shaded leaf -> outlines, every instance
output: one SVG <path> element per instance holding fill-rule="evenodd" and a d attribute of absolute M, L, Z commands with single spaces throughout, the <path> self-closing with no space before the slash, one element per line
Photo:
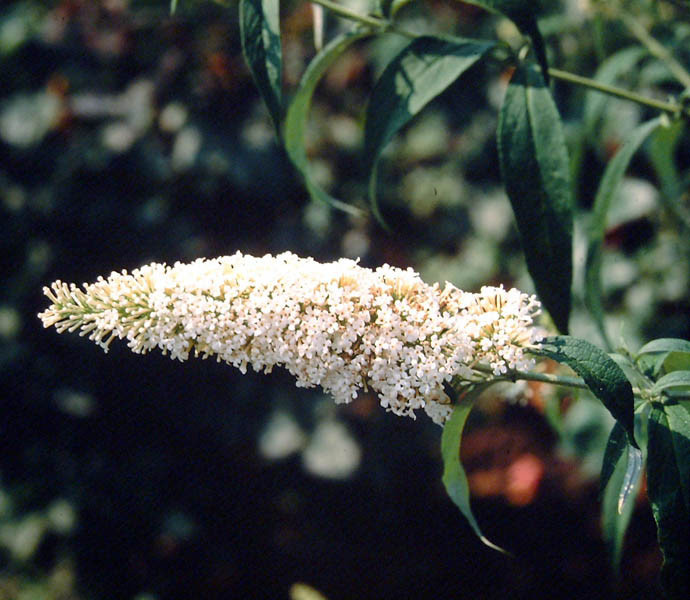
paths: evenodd
<path fill-rule="evenodd" d="M 283 129 L 283 136 L 286 150 L 293 164 L 300 173 L 312 198 L 353 214 L 360 214 L 359 209 L 338 200 L 327 193 L 315 182 L 311 173 L 304 143 L 306 125 L 313 95 L 317 85 L 323 75 L 332 64 L 339 57 L 355 42 L 373 34 L 367 31 L 352 31 L 340 35 L 327 44 L 312 60 L 304 73 L 297 90 L 288 108 Z"/>
<path fill-rule="evenodd" d="M 585 383 L 596 397 L 600 399 L 615 419 L 624 427 L 632 444 L 637 447 L 634 435 L 634 398 L 632 387 L 621 368 L 605 353 L 599 348 L 584 340 L 567 336 L 547 337 L 538 349 L 532 350 L 534 353 L 546 356 L 561 363 L 566 364 L 582 377 Z"/>
<path fill-rule="evenodd" d="M 690 585 L 690 571 L 687 566 L 690 562 L 690 413 L 680 404 L 668 404 L 663 406 L 655 406 L 650 415 L 647 466 L 648 494 L 657 526 L 658 539 L 664 558 L 662 570 L 662 580 L 667 594 L 672 598 L 686 598 Z"/>
<path fill-rule="evenodd" d="M 278 133 L 280 133 L 280 125 L 283 113 L 282 102 L 282 53 L 279 17 L 279 0 L 240 0 L 239 7 L 240 34 L 243 53 L 250 71 L 267 108 Z"/>
<path fill-rule="evenodd" d="M 365 128 L 365 151 L 370 175 L 369 194 L 373 212 L 380 219 L 377 200 L 377 164 L 382 150 L 392 137 L 431 101 L 445 90 L 461 75 L 496 45 L 492 42 L 423 36 L 414 40 L 397 55 L 385 69 L 373 89 L 367 110 Z"/>
<path fill-rule="evenodd" d="M 615 155 L 608 164 L 596 195 L 590 224 L 585 276 L 585 302 L 609 350 L 612 348 L 604 323 L 604 314 L 602 302 L 601 268 L 602 256 L 608 211 L 618 191 L 624 174 L 634 154 L 648 137 L 662 122 L 660 117 L 643 123 L 631 132 Z"/>
<path fill-rule="evenodd" d="M 444 426 L 441 445 L 441 449 L 444 466 L 442 481 L 449 496 L 465 517 L 476 534 L 483 543 L 492 548 L 502 552 L 506 552 L 492 543 L 484 536 L 471 510 L 469 485 L 464 469 L 460 460 L 460 450 L 463 431 L 468 417 L 473 405 L 471 401 L 464 401 L 456 406 L 451 416 Z"/>
<path fill-rule="evenodd" d="M 624 428 L 617 422 L 611 431 L 604 458 L 601 481 L 601 488 L 603 492 L 602 509 L 602 531 L 614 570 L 618 571 L 622 554 L 624 537 L 634 508 L 634 501 L 639 489 L 642 471 L 642 456 L 640 450 L 634 448 L 627 442 L 627 435 Z"/>
<path fill-rule="evenodd" d="M 569 160 L 561 120 L 550 93 L 538 71 L 533 67 L 521 67 L 515 73 L 509 85 L 499 119 L 497 135 L 502 174 L 519 229 L 528 269 L 541 300 L 560 332 L 567 332 L 571 302 L 573 210 Z"/>

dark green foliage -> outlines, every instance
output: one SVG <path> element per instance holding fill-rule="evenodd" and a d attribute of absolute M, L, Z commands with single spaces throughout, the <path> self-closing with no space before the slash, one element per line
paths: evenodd
<path fill-rule="evenodd" d="M 573 209 L 569 162 L 560 117 L 550 93 L 538 71 L 532 66 L 522 66 L 517 69 L 509 85 L 501 111 L 498 127 L 498 145 L 503 178 L 515 215 L 528 268 L 540 298 L 559 330 L 567 334 L 571 303 Z"/>

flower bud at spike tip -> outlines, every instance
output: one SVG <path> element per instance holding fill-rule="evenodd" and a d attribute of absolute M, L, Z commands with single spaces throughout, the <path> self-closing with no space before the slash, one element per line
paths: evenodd
<path fill-rule="evenodd" d="M 453 379 L 479 381 L 492 377 L 471 368 L 478 363 L 489 365 L 496 376 L 513 369 L 530 370 L 534 362 L 523 352 L 541 341 L 539 329 L 532 324 L 540 306 L 536 299 L 513 289 L 483 287 L 479 293 L 463 292 L 447 282 L 444 287 L 426 285 L 416 272 L 384 265 L 372 271 L 347 258 L 325 264 L 287 252 L 277 256 L 254 257 L 240 254 L 172 266 L 153 263 L 130 272 L 116 273 L 81 287 L 57 281 L 44 290 L 52 305 L 39 315 L 45 326 L 86 335 L 107 351 L 113 338 L 126 339 L 133 352 L 144 353 L 157 347 L 174 359 L 185 360 L 191 355 L 217 358 L 245 372 L 249 364 L 257 371 L 269 372 L 276 365 L 286 368 L 302 387 L 320 386 L 338 402 L 350 402 L 362 388 L 377 392 L 382 406 L 396 414 L 414 417 L 414 410 L 422 408 L 438 423 L 444 423 L 452 409 L 442 386 Z"/>

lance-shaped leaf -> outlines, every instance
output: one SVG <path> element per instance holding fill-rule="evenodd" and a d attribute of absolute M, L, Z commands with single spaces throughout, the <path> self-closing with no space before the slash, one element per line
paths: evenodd
<path fill-rule="evenodd" d="M 639 362 L 647 362 L 647 359 L 651 358 L 652 373 L 656 375 L 660 372 L 663 366 L 667 372 L 682 369 L 690 369 L 690 341 L 676 338 L 659 338 L 646 344 L 638 351 L 636 359 Z"/>
<path fill-rule="evenodd" d="M 690 413 L 681 404 L 667 404 L 662 406 L 655 406 L 650 415 L 648 430 L 647 472 L 648 494 L 657 526 L 658 539 L 664 558 L 662 578 L 668 597 L 675 599 L 687 598 L 690 587 L 690 500 Z"/>
<path fill-rule="evenodd" d="M 531 38 L 535 54 L 544 74 L 544 78 L 548 83 L 548 67 L 544 42 L 537 25 L 537 17 L 542 3 L 537 0 L 461 0 L 467 3 L 479 6 L 489 11 L 501 14 L 512 20 L 520 30 Z"/>
<path fill-rule="evenodd" d="M 560 332 L 567 332 L 571 302 L 573 210 L 569 160 L 560 116 L 541 75 L 534 67 L 525 66 L 517 69 L 508 87 L 498 122 L 498 146 L 503 178 L 515 215 L 529 271 L 541 300 Z"/>
<path fill-rule="evenodd" d="M 273 121 L 274 125 L 279 134 L 283 111 L 282 104 L 282 53 L 279 23 L 279 0 L 240 0 L 239 7 L 240 34 L 243 53 L 249 69 Z"/>
<path fill-rule="evenodd" d="M 335 60 L 343 54 L 354 42 L 373 34 L 367 31 L 351 31 L 338 36 L 325 46 L 311 61 L 302 77 L 297 90 L 288 108 L 283 129 L 283 136 L 286 151 L 292 163 L 299 171 L 312 198 L 352 214 L 360 214 L 358 209 L 340 201 L 330 195 L 317 184 L 312 175 L 305 147 L 305 131 L 313 94 L 322 76 Z"/>
<path fill-rule="evenodd" d="M 618 151 L 608 164 L 596 195 L 590 224 L 585 276 L 586 280 L 585 291 L 585 302 L 602 335 L 609 351 L 612 347 L 605 329 L 602 301 L 601 268 L 603 246 L 608 212 L 613 200 L 618 192 L 624 174 L 634 154 L 651 133 L 661 124 L 661 118 L 656 118 L 642 124 L 632 131 Z"/>
<path fill-rule="evenodd" d="M 614 570 L 618 570 L 622 553 L 624 536 L 630 521 L 634 506 L 634 501 L 638 491 L 642 472 L 642 458 L 640 450 L 634 448 L 628 444 L 627 434 L 622 426 L 617 422 L 612 429 L 605 452 L 600 485 L 603 493 L 602 508 L 602 530 Z"/>
<path fill-rule="evenodd" d="M 469 484 L 462 464 L 460 460 L 460 450 L 463 431 L 470 412 L 474 403 L 466 399 L 456 406 L 451 416 L 444 426 L 442 437 L 442 455 L 444 466 L 442 481 L 449 496 L 465 517 L 476 534 L 483 543 L 492 548 L 505 553 L 505 551 L 488 540 L 483 534 L 471 510 Z"/>
<path fill-rule="evenodd" d="M 445 90 L 494 46 L 492 42 L 423 36 L 414 40 L 397 55 L 385 69 L 373 89 L 367 109 L 365 129 L 365 153 L 370 174 L 369 193 L 373 213 L 380 219 L 377 201 L 377 165 L 382 150 L 392 137 L 431 101 Z"/>
<path fill-rule="evenodd" d="M 547 337 L 538 349 L 532 350 L 533 353 L 545 356 L 571 367 L 583 380 L 595 396 L 599 398 L 615 419 L 624 427 L 632 444 L 637 447 L 634 435 L 634 397 L 631 385 L 623 372 L 616 362 L 599 348 L 584 340 L 567 336 Z"/>
<path fill-rule="evenodd" d="M 673 390 L 678 391 L 686 391 L 690 390 L 690 370 L 677 370 L 669 373 L 660 378 L 654 385 L 653 390 L 657 392 L 669 391 Z"/>

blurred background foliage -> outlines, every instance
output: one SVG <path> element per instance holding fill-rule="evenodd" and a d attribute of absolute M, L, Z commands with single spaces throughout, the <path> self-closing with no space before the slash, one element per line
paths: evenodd
<path fill-rule="evenodd" d="M 362 266 L 414 266 L 428 282 L 448 280 L 467 290 L 494 283 L 532 290 L 499 173 L 495 140 L 496 112 L 507 78 L 496 64 L 481 65 L 431 105 L 388 146 L 381 170 L 382 209 L 395 234 L 387 235 L 369 215 L 354 217 L 311 202 L 278 146 L 241 55 L 235 4 L 183 0 L 171 17 L 168 2 L 124 0 L 5 1 L 0 10 L 0 196 L 2 285 L 0 289 L 0 358 L 2 406 L 0 424 L 0 599 L 51 599 L 304 598 L 312 585 L 329 598 L 527 598 L 541 593 L 562 598 L 610 598 L 615 587 L 598 526 L 597 472 L 611 422 L 599 404 L 536 384 L 491 389 L 471 425 L 462 449 L 479 521 L 488 537 L 517 555 L 511 560 L 482 546 L 440 485 L 439 428 L 424 418 L 414 421 L 386 415 L 370 395 L 340 408 L 314 390 L 298 390 L 284 373 L 245 375 L 208 360 L 176 364 L 161 355 L 136 356 L 116 343 L 107 357 L 85 339 L 43 331 L 35 315 L 46 305 L 40 288 L 55 279 L 79 282 L 155 260 L 170 263 L 243 251 L 258 255 L 288 250 L 322 260 L 360 256 Z M 615 338 L 635 349 L 647 338 L 666 336 L 690 338 L 688 179 L 690 134 L 680 127 L 660 132 L 634 160 L 610 223 L 604 267 L 606 299 Z M 315 97 L 307 145 L 320 182 L 339 198 L 365 208 L 361 123 L 371 85 L 404 41 L 390 35 L 355 47 L 329 71 Z M 626 29 L 585 0 L 562 0 L 541 21 L 553 65 L 591 77 L 607 61 L 609 80 L 657 96 L 679 91 L 662 64 L 644 51 Z M 554 91 L 567 127 L 580 208 L 575 265 L 583 266 L 585 217 L 605 165 L 630 129 L 650 115 L 640 107 L 556 83 Z M 408 5 L 401 14 L 408 27 L 511 40 L 518 34 L 509 23 L 463 3 L 431 0 Z M 628 535 L 618 596 L 626 598 L 655 597 L 660 561 L 652 518 L 643 491 Z M 680 3 L 635 1 L 624 3 L 683 64 L 690 65 L 690 17 Z M 310 4 L 293 0 L 282 5 L 286 89 L 293 90 L 314 50 Z M 597 341 L 596 332 L 582 309 L 580 272 L 575 287 L 574 335 Z M 327 16 L 327 36 L 344 25 Z M 362 11 L 367 0 L 349 0 Z"/>

